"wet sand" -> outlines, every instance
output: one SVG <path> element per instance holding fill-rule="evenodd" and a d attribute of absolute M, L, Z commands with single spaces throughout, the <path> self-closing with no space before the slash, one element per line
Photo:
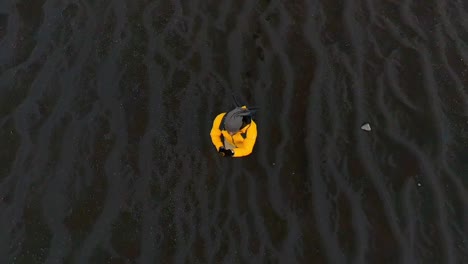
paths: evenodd
<path fill-rule="evenodd" d="M 468 263 L 468 5 L 462 1 L 326 1 L 233 1 L 126 1 L 4 0 L 0 4 L 0 263 Z M 255 119 L 259 133 L 254 152 L 244 159 L 220 158 L 208 136 L 215 116 L 233 107 L 232 93 L 249 105 L 260 107 Z M 368 122 L 372 131 L 360 129 Z"/>

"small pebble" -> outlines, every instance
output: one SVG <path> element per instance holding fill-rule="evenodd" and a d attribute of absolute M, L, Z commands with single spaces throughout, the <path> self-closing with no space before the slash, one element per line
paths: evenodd
<path fill-rule="evenodd" d="M 421 183 L 416 184 L 419 186 L 421 186 Z"/>
<path fill-rule="evenodd" d="M 367 123 L 361 126 L 362 131 L 363 130 L 367 131 L 371 131 L 371 128 L 369 123 Z"/>

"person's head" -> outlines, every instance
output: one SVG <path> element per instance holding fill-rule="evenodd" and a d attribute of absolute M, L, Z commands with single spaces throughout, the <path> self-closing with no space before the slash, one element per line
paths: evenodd
<path fill-rule="evenodd" d="M 237 107 L 226 114 L 226 116 L 224 122 L 224 126 L 227 131 L 232 135 L 235 134 L 251 122 L 251 117 L 252 113 L 245 106 L 243 107 Z"/>

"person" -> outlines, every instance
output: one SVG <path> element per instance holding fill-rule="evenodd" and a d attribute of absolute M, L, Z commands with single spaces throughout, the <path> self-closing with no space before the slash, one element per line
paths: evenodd
<path fill-rule="evenodd" d="M 227 113 L 223 112 L 215 117 L 210 134 L 213 144 L 221 155 L 225 157 L 243 157 L 252 153 L 257 137 L 257 124 L 252 120 L 252 116 L 255 110 L 249 109 L 245 106 L 240 107 L 236 107 Z"/>

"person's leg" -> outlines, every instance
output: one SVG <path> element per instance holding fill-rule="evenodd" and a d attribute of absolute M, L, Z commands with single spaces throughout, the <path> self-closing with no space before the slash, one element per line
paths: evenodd
<path fill-rule="evenodd" d="M 230 143 L 230 142 L 225 139 L 224 140 L 224 148 L 227 149 L 233 149 L 236 147 Z"/>

